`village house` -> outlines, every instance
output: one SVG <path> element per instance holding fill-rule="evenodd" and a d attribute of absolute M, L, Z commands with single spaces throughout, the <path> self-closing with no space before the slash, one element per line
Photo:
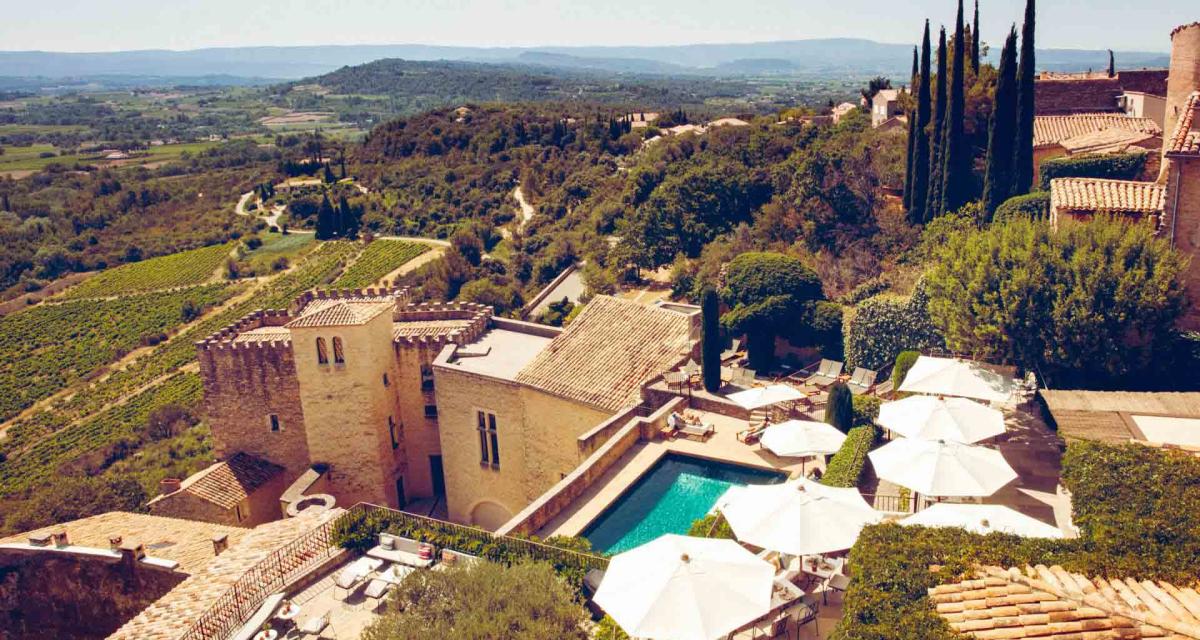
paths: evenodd
<path fill-rule="evenodd" d="M 889 89 L 882 89 L 873 97 L 871 106 L 872 126 L 878 128 L 891 119 L 903 115 L 903 110 L 900 100 L 903 90 Z"/>

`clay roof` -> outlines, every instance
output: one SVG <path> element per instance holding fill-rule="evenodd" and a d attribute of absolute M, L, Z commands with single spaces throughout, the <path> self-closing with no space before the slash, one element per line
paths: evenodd
<path fill-rule="evenodd" d="M 1092 440 L 1117 444 L 1129 442 L 1139 437 L 1130 415 L 1171 416 L 1189 418 L 1200 418 L 1200 392 L 1171 393 L 1147 392 L 1062 390 L 1041 390 L 1040 394 L 1056 426 L 1057 432 L 1066 439 Z"/>
<path fill-rule="evenodd" d="M 1126 152 L 1130 147 L 1155 139 L 1157 134 L 1114 128 L 1110 128 L 1097 131 L 1086 133 L 1061 141 L 1060 145 L 1073 155 L 1088 153 L 1097 154 Z"/>
<path fill-rule="evenodd" d="M 929 590 L 929 596 L 937 611 L 955 631 L 980 640 L 1035 638 L 1042 640 L 1095 640 L 1165 638 L 1173 640 L 1200 639 L 1200 595 L 1193 588 L 1179 588 L 1164 582 L 1090 578 L 1055 567 L 1039 566 L 1018 568 L 983 567 L 977 570 L 977 578 L 938 586 Z"/>
<path fill-rule="evenodd" d="M 389 300 L 369 301 L 345 300 L 336 300 L 329 304 L 320 305 L 312 304 L 308 305 L 301 316 L 285 325 L 289 328 L 362 325 L 384 312 L 394 309 L 395 305 L 394 301 Z M 320 306 L 317 310 L 309 311 L 309 307 Z"/>
<path fill-rule="evenodd" d="M 1183 108 L 1179 122 L 1167 146 L 1167 153 L 1173 155 L 1200 156 L 1200 121 L 1196 121 L 1196 115 L 1200 107 L 1200 92 L 1194 92 Z"/>
<path fill-rule="evenodd" d="M 469 327 L 473 322 L 468 319 L 451 319 L 449 320 L 407 321 L 393 323 L 393 339 L 404 337 L 415 337 L 444 335 L 453 331 Z"/>
<path fill-rule="evenodd" d="M 180 491 L 186 492 L 225 509 L 232 509 L 257 489 L 281 473 L 285 468 L 247 453 L 237 453 L 228 460 L 217 463 L 191 476 L 182 483 Z"/>
<path fill-rule="evenodd" d="M 685 359 L 690 348 L 691 318 L 679 312 L 606 296 L 596 296 L 570 325 L 517 374 L 515 381 L 561 396 L 614 412 L 638 402 L 641 384 L 670 369 Z"/>
<path fill-rule="evenodd" d="M 1035 115 L 1056 115 L 1082 113 L 1118 112 L 1118 98 L 1122 89 L 1118 78 L 1064 78 L 1040 79 L 1035 82 Z"/>
<path fill-rule="evenodd" d="M 1100 213 L 1136 213 L 1153 214 L 1162 212 L 1165 205 L 1166 186 L 1156 183 L 1088 178 L 1063 178 L 1051 180 L 1051 210 L 1056 211 L 1080 211 Z"/>
<path fill-rule="evenodd" d="M 286 327 L 280 326 L 263 326 L 241 332 L 233 338 L 233 342 L 268 342 L 285 341 L 290 339 L 290 332 Z"/>
<path fill-rule="evenodd" d="M 1034 126 L 1034 146 L 1039 147 L 1056 144 L 1087 134 L 1113 129 L 1156 136 L 1162 134 L 1161 127 L 1150 118 L 1136 118 L 1118 114 L 1096 113 L 1084 114 L 1049 116 L 1036 116 Z"/>
<path fill-rule="evenodd" d="M 1 539 L 0 544 L 25 543 L 32 536 L 41 536 L 62 531 L 66 532 L 71 545 L 107 549 L 111 538 L 121 537 L 125 543 L 144 544 L 148 556 L 162 558 L 178 562 L 180 571 L 196 573 L 214 558 L 212 538 L 226 534 L 229 544 L 234 545 L 248 533 L 247 529 L 204 522 L 127 512 L 109 512 L 94 516 L 49 526 Z"/>
<path fill-rule="evenodd" d="M 264 524 L 246 533 L 239 543 L 230 547 L 210 562 L 200 571 L 190 576 L 157 601 L 152 604 L 108 637 L 113 640 L 175 640 L 184 634 L 195 620 L 230 589 L 237 581 L 273 552 L 319 526 L 343 511 L 336 509 L 318 514 L 301 513 L 296 517 Z"/>

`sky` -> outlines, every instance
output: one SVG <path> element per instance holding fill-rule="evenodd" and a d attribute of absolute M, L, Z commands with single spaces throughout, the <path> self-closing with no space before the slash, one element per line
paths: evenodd
<path fill-rule="evenodd" d="M 618 0 L 2 0 L 5 7 L 0 25 L 0 50 L 105 51 L 269 45 L 377 44 L 411 43 L 479 46 L 634 45 L 746 42 L 833 37 L 858 37 L 893 43 L 915 43 L 925 16 L 937 24 L 954 22 L 954 0 Z M 1042 47 L 1161 51 L 1169 51 L 1169 32 L 1174 26 L 1200 20 L 1200 2 L 1189 0 L 1040 0 L 1038 45 Z M 1009 24 L 1020 21 L 1025 0 L 980 0 L 984 41 L 1001 42 Z"/>

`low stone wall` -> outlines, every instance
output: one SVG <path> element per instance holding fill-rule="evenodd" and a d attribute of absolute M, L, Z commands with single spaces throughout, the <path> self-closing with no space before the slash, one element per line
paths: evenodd
<path fill-rule="evenodd" d="M 687 404 L 687 398 L 677 397 L 669 401 L 648 417 L 630 417 L 623 424 L 609 420 L 589 432 L 597 435 L 612 429 L 614 425 L 622 425 L 582 463 L 552 488 L 530 504 L 497 531 L 497 535 L 529 534 L 537 531 L 580 497 L 639 441 L 653 438 L 659 430 L 663 428 L 670 413 L 679 410 Z"/>
<path fill-rule="evenodd" d="M 641 405 L 634 405 L 613 416 L 582 435 L 576 440 L 581 455 L 586 456 L 590 455 L 606 442 L 631 420 L 642 415 Z"/>

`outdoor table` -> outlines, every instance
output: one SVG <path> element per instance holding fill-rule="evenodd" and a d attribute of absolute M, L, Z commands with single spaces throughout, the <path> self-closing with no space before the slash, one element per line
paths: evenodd
<path fill-rule="evenodd" d="M 254 637 L 254 640 L 277 640 L 279 633 L 274 629 L 269 629 L 258 632 Z"/>
<path fill-rule="evenodd" d="M 294 603 L 287 603 L 276 612 L 275 617 L 281 620 L 289 621 L 297 617 L 301 611 L 300 606 Z"/>

